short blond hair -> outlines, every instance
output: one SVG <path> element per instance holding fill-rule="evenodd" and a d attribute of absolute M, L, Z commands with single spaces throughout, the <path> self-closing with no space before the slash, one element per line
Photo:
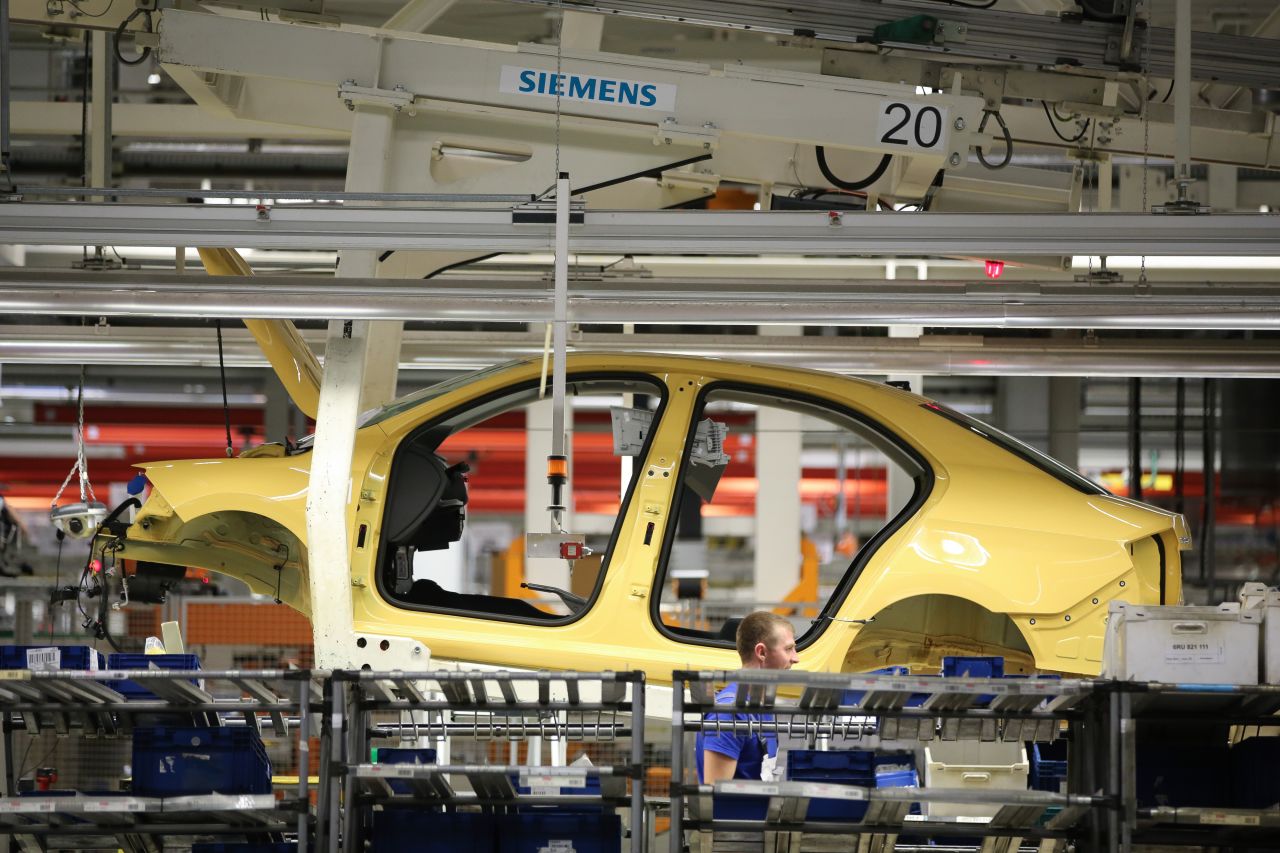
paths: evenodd
<path fill-rule="evenodd" d="M 748 662 L 753 657 L 755 646 L 763 642 L 768 648 L 773 645 L 779 629 L 784 628 L 793 633 L 794 629 L 789 620 L 777 614 L 767 611 L 756 611 L 746 616 L 738 626 L 736 636 L 736 647 L 742 662 Z"/>

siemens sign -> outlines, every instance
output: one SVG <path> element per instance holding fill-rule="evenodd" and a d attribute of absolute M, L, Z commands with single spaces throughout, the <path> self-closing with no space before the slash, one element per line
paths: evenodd
<path fill-rule="evenodd" d="M 500 89 L 502 93 L 534 96 L 553 97 L 558 93 L 562 99 L 594 103 L 670 111 L 674 110 L 677 89 L 674 85 L 568 73 L 558 75 L 550 71 L 512 66 L 502 66 Z"/>

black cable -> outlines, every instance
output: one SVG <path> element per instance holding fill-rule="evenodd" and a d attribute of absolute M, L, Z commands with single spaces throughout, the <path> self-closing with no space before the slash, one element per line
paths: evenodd
<path fill-rule="evenodd" d="M 997 164 L 993 165 L 986 160 L 981 146 L 975 146 L 975 152 L 980 163 L 988 169 L 993 170 L 1001 169 L 1007 166 L 1011 160 L 1013 147 L 1013 142 L 1011 134 L 1007 125 L 998 111 L 990 110 L 985 110 L 977 132 L 982 133 L 990 117 L 994 115 L 1002 132 L 1006 149 L 1003 159 Z"/>
<path fill-rule="evenodd" d="M 145 19 L 145 32 L 150 33 L 154 32 L 153 20 L 151 10 L 139 7 L 123 20 L 116 30 L 113 42 L 113 50 L 118 61 L 129 66 L 137 66 L 146 61 L 151 55 L 152 51 L 151 47 L 144 47 L 139 55 L 134 59 L 126 59 L 120 52 L 120 39 L 125 33 L 130 23 L 141 14 Z"/>
<path fill-rule="evenodd" d="M 1072 138 L 1068 138 L 1059 131 L 1047 104 L 1043 99 L 1041 103 L 1049 123 L 1055 134 L 1060 139 L 1068 144 L 1075 144 L 1084 138 L 1088 131 L 1092 119 L 1087 119 L 1081 129 L 1078 135 Z"/>
<path fill-rule="evenodd" d="M 1074 115 L 1068 115 L 1064 116 L 1058 112 L 1058 111 L 1056 102 L 1052 107 L 1053 116 L 1059 121 L 1063 122 L 1074 121 Z"/>
<path fill-rule="evenodd" d="M 864 189 L 872 184 L 882 176 L 888 167 L 892 158 L 891 154 L 884 154 L 878 166 L 864 179 L 854 182 L 845 181 L 835 176 L 828 166 L 823 146 L 816 146 L 816 156 L 819 169 L 824 178 L 837 188 L 848 191 L 856 191 Z"/>
<path fill-rule="evenodd" d="M 1159 103 L 1166 103 L 1174 90 L 1175 80 L 1171 78 L 1167 91 Z M 1158 90 L 1153 86 L 1148 94 L 1147 99 L 1150 102 L 1153 98 Z"/>
<path fill-rule="evenodd" d="M 55 583 L 53 589 L 55 596 L 60 586 L 60 570 L 65 534 L 63 530 L 57 528 L 55 535 L 58 543 L 58 547 L 55 568 Z M 56 622 L 53 611 L 53 596 L 51 596 L 51 605 L 49 610 L 50 628 L 50 644 L 54 644 L 55 626 Z"/>
<path fill-rule="evenodd" d="M 75 0 L 64 0 L 79 12 L 82 16 L 92 18 L 99 18 L 104 16 L 111 9 L 114 4 L 114 0 L 108 0 L 107 4 L 101 12 L 94 14 L 86 12 L 82 6 Z"/>
<path fill-rule="evenodd" d="M 234 455 L 232 440 L 229 408 L 227 390 L 221 320 L 216 318 L 215 323 L 217 334 L 218 352 L 224 415 L 224 421 L 226 433 L 226 454 L 229 459 Z"/>
<path fill-rule="evenodd" d="M 962 2 L 962 0 L 934 0 L 932 1 L 960 7 L 976 9 L 987 9 L 994 6 L 998 0 L 988 0 L 984 3 L 976 3 Z"/>

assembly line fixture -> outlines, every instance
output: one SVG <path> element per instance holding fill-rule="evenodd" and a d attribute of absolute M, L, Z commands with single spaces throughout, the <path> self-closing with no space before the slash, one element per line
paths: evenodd
<path fill-rule="evenodd" d="M 308 853 L 313 822 L 308 772 L 311 737 L 320 733 L 315 719 L 326 673 L 303 670 L 257 670 L 193 671 L 164 670 L 34 671 L 22 669 L 0 672 L 0 717 L 3 723 L 3 795 L 0 799 L 0 832 L 33 841 L 34 849 L 82 849 L 92 839 L 117 839 L 110 848 L 147 849 L 142 837 L 212 835 L 220 838 L 297 832 L 298 853 Z M 125 793 L 19 797 L 15 734 L 93 737 L 128 737 L 137 728 L 180 718 L 204 725 L 268 728 L 279 737 L 296 736 L 298 779 L 293 794 L 212 794 L 156 797 Z M 129 699 L 115 688 L 120 682 L 133 682 L 151 692 L 151 698 Z M 327 736 L 320 734 L 322 754 L 327 751 Z"/>
<path fill-rule="evenodd" d="M 360 670 L 333 673 L 333 752 L 321 782 L 322 797 L 331 779 L 325 848 L 332 851 L 361 849 L 364 817 L 373 806 L 459 806 L 498 810 L 536 806 L 594 805 L 629 808 L 630 853 L 641 853 L 645 848 L 643 763 L 645 683 L 643 672 L 574 672 L 479 670 L 386 673 Z M 509 765 L 450 763 L 450 740 L 463 739 L 512 745 L 534 738 L 551 743 L 551 753 L 564 757 L 568 743 L 630 741 L 630 761 L 620 765 L 520 765 L 513 759 Z M 430 743 L 437 747 L 438 762 L 421 764 L 369 763 L 371 741 L 389 739 L 404 743 Z M 563 793 L 563 789 L 584 789 L 588 777 L 598 777 L 600 794 Z M 532 789 L 520 794 L 517 786 Z"/>

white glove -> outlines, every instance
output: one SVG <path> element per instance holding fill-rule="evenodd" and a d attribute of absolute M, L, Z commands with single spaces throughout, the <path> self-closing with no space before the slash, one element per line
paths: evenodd
<path fill-rule="evenodd" d="M 766 756 L 762 759 L 761 776 L 762 781 L 768 782 L 775 781 L 777 774 L 777 756 Z"/>

